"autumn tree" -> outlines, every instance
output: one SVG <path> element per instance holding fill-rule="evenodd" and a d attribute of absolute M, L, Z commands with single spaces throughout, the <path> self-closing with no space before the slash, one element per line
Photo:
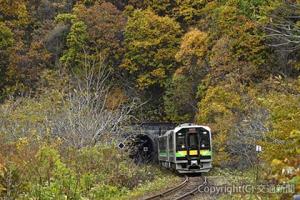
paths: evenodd
<path fill-rule="evenodd" d="M 126 69 L 129 73 L 135 77 L 136 86 L 141 89 L 145 89 L 156 85 L 163 87 L 170 74 L 176 69 L 177 63 L 174 56 L 176 54 L 179 43 L 181 32 L 179 24 L 169 17 L 160 17 L 156 15 L 150 10 L 140 11 L 142 10 L 136 10 L 129 19 L 125 31 L 125 44 L 126 50 L 125 57 L 122 64 L 122 68 Z"/>
<path fill-rule="evenodd" d="M 67 36 L 67 48 L 63 54 L 60 59 L 61 62 L 75 69 L 79 67 L 84 65 L 84 59 L 87 57 L 88 53 L 88 48 L 87 43 L 88 39 L 87 28 L 86 24 L 82 21 L 78 19 L 76 15 L 72 14 L 61 14 L 56 17 L 56 22 L 59 23 L 67 24 L 71 27 Z"/>
<path fill-rule="evenodd" d="M 188 69 L 184 67 L 179 67 L 173 75 L 173 76 L 170 82 L 167 86 L 166 91 L 164 97 L 164 107 L 166 114 L 166 120 L 169 121 L 180 123 L 186 122 L 190 122 L 194 120 L 193 118 L 195 113 L 197 110 L 197 102 L 195 94 L 197 90 L 197 85 L 198 81 L 193 80 L 193 76 L 189 73 Z"/>
<path fill-rule="evenodd" d="M 240 11 L 237 3 L 232 3 L 233 1 L 214 9 L 216 10 L 213 15 L 214 22 L 209 29 L 211 33 L 212 49 L 209 60 L 211 67 L 211 75 L 217 79 L 223 81 L 223 80 L 233 78 L 237 81 L 247 83 L 263 79 L 263 76 L 267 74 L 268 69 L 266 64 L 270 61 L 268 57 L 269 53 L 264 42 L 264 35 L 260 25 L 249 18 Z"/>
<path fill-rule="evenodd" d="M 3 19 L 9 21 L 11 26 L 12 26 L 16 28 L 19 26 L 23 26 L 29 23 L 29 18 L 27 6 L 27 1 L 21 0 L 11 1 L 7 1 L 3 0 L 1 1 L 0 2 L 0 13 Z"/>
<path fill-rule="evenodd" d="M 147 6 L 151 7 L 155 12 L 157 14 L 161 16 L 168 16 L 172 17 L 173 13 L 173 9 L 177 6 L 177 4 L 176 0 L 150 0 L 152 1 L 147 1 L 145 2 Z"/>
<path fill-rule="evenodd" d="M 177 61 L 183 65 L 183 66 L 177 69 L 173 75 L 172 79 L 170 83 L 166 89 L 166 94 L 164 97 L 165 108 L 168 119 L 174 121 L 178 122 L 193 121 L 193 117 L 197 110 L 197 102 L 196 98 L 197 88 L 201 81 L 208 72 L 208 66 L 206 57 L 208 49 L 208 34 L 200 31 L 196 29 L 192 29 L 182 37 L 180 48 L 175 57 Z"/>
<path fill-rule="evenodd" d="M 177 4 L 177 7 L 174 8 L 174 16 L 183 26 L 188 27 L 188 25 L 196 25 L 197 23 L 200 19 L 205 17 L 205 11 L 203 10 L 207 4 L 208 3 L 207 1 L 199 0 L 176 0 Z"/>
<path fill-rule="evenodd" d="M 196 66 L 202 67 L 205 61 L 205 56 L 207 55 L 208 47 L 208 33 L 200 31 L 196 29 L 192 29 L 183 36 L 181 43 L 180 48 L 175 57 L 176 57 L 177 61 L 182 63 L 184 65 L 191 69 L 198 67 Z"/>
<path fill-rule="evenodd" d="M 13 38 L 13 34 L 10 28 L 9 28 L 2 22 L 0 22 L 0 89 L 1 87 L 0 94 L 0 100 L 2 97 L 2 95 L 6 80 L 6 75 L 7 69 L 9 62 L 9 54 L 14 41 Z"/>
<path fill-rule="evenodd" d="M 233 131 L 234 124 L 238 122 L 239 116 L 242 110 L 242 106 L 241 97 L 235 87 L 231 85 L 225 85 L 224 83 L 221 85 L 207 88 L 204 98 L 200 101 L 198 107 L 199 111 L 197 115 L 197 122 L 201 124 L 206 124 L 210 126 L 214 132 L 214 149 L 216 153 L 215 164 L 219 165 L 223 165 L 230 161 L 229 153 L 227 148 L 229 147 L 227 142 L 231 132 Z"/>
<path fill-rule="evenodd" d="M 173 18 L 180 23 L 182 27 L 187 28 L 192 25 L 196 25 L 197 23 L 200 19 L 205 17 L 205 13 L 202 9 L 206 7 L 207 1 L 199 0 L 162 0 L 164 1 L 158 0 L 152 0 L 150 1 L 145 1 L 145 4 L 149 7 L 154 10 L 155 13 L 161 16 L 168 16 Z"/>
<path fill-rule="evenodd" d="M 277 4 L 273 4 L 266 12 L 268 13 L 264 19 L 264 27 L 266 34 L 266 43 L 271 49 L 275 51 L 276 56 L 275 69 L 277 74 L 288 76 L 295 74 L 299 75 L 300 65 L 299 61 L 300 55 L 299 56 L 300 42 L 300 22 L 299 18 L 300 14 L 300 9 L 299 2 L 278 2 Z"/>
<path fill-rule="evenodd" d="M 116 8 L 113 4 L 104 2 L 100 4 L 96 2 L 92 7 L 86 7 L 82 5 L 78 5 L 74 10 L 74 14 L 78 17 L 78 19 L 86 24 L 86 31 L 88 35 L 89 39 L 88 43 L 94 53 L 100 53 L 104 61 L 114 67 L 120 64 L 122 57 L 123 51 L 122 47 L 123 39 L 123 31 L 125 26 L 126 20 L 122 13 Z"/>
<path fill-rule="evenodd" d="M 27 1 L 19 0 L 17 1 L 0 1 L 0 11 L 1 19 L 11 30 L 14 36 L 14 44 L 11 49 L 8 62 L 6 67 L 7 71 L 6 75 L 7 85 L 5 90 L 10 94 L 20 94 L 24 92 L 29 92 L 34 93 L 37 87 L 38 81 L 43 70 L 47 68 L 54 68 L 61 54 L 61 50 L 56 47 L 65 45 L 64 40 L 60 40 L 60 43 L 56 42 L 48 43 L 51 31 L 55 31 L 54 17 L 60 12 L 65 12 L 70 10 L 70 2 L 64 1 L 61 2 L 44 0 L 42 1 Z M 52 51 L 54 45 L 57 52 Z"/>
<path fill-rule="evenodd" d="M 261 106 L 265 107 L 270 114 L 268 121 L 268 131 L 265 132 L 265 138 L 260 142 L 265 151 L 261 157 L 271 167 L 267 170 L 265 170 L 265 178 L 274 180 L 279 183 L 286 182 L 296 185 L 296 191 L 299 191 L 300 175 L 298 168 L 300 161 L 299 155 L 300 151 L 299 149 L 300 145 L 300 126 L 299 122 L 300 118 L 300 104 L 299 106 L 300 82 L 299 80 L 288 79 L 290 80 L 282 80 L 276 81 L 276 87 L 265 94 L 261 94 L 258 100 Z"/>

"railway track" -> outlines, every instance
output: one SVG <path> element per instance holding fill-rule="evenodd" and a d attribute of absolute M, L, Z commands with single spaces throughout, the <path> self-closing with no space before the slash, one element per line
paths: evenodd
<path fill-rule="evenodd" d="M 187 199 L 193 196 L 199 192 L 199 188 L 205 186 L 207 183 L 206 177 L 201 177 L 203 176 L 197 177 L 191 177 L 185 176 L 185 178 L 183 182 L 182 182 L 178 185 L 172 188 L 155 195 L 142 199 L 145 200 L 152 200 L 156 199 L 165 200 L 182 200 Z"/>

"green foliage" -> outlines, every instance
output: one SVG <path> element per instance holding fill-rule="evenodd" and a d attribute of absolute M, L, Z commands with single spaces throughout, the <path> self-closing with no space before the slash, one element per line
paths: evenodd
<path fill-rule="evenodd" d="M 91 189 L 91 192 L 88 198 L 93 199 L 98 199 L 109 200 L 118 199 L 128 191 L 124 190 L 123 190 L 117 187 L 108 185 L 97 185 Z"/>
<path fill-rule="evenodd" d="M 82 62 L 87 56 L 88 55 L 83 52 L 85 52 L 87 48 L 86 43 L 87 45 L 88 36 L 87 31 L 87 27 L 84 22 L 80 21 L 75 21 L 72 25 L 69 33 L 67 37 L 67 44 L 68 48 L 62 57 L 60 58 L 61 62 L 62 62 L 70 66 L 75 66 L 73 67 L 79 66 L 83 63 Z"/>
<path fill-rule="evenodd" d="M 125 31 L 126 40 L 125 41 L 126 49 L 125 58 L 123 62 L 122 67 L 129 71 L 136 79 L 136 84 L 139 88 L 144 89 L 154 85 L 164 86 L 168 77 L 174 70 L 177 64 L 174 58 L 178 45 L 181 32 L 179 24 L 169 17 L 159 17 L 149 10 L 142 11 L 137 9 L 129 19 Z"/>
<path fill-rule="evenodd" d="M 161 180 L 161 172 L 157 169 L 151 166 L 138 166 L 128 159 L 128 155 L 112 146 L 103 146 L 87 147 L 82 149 L 66 148 L 62 146 L 60 140 L 50 141 L 43 139 L 36 140 L 32 135 L 29 139 L 21 139 L 15 143 L 1 145 L 0 152 L 1 159 L 0 172 L 0 198 L 27 199 L 70 199 L 120 199 L 131 194 L 131 190 L 136 191 L 136 187 L 143 187 L 143 183 L 147 185 L 153 180 L 162 187 L 164 181 L 169 180 L 168 176 Z M 10 148 L 15 150 L 13 155 L 4 154 Z M 152 187 L 147 189 L 150 191 L 157 188 Z M 4 164 L 1 160 L 5 160 Z"/>
<path fill-rule="evenodd" d="M 231 23 L 235 21 L 235 23 L 240 23 L 236 20 L 234 20 L 238 15 L 241 17 L 246 17 L 250 19 L 256 20 L 261 18 L 265 16 L 263 10 L 267 8 L 264 6 L 268 6 L 275 1 L 272 2 L 268 0 L 251 0 L 247 1 L 239 0 L 230 0 L 228 1 L 221 1 L 221 7 L 217 9 L 222 12 L 219 13 L 224 17 L 228 19 L 231 19 L 230 22 Z M 228 16 L 225 15 L 227 14 Z"/>
<path fill-rule="evenodd" d="M 251 0 L 247 1 L 239 0 L 237 1 L 240 11 L 248 17 L 253 19 L 257 19 L 261 18 L 263 14 L 261 10 L 262 10 L 264 6 L 268 5 L 273 1 L 267 0 Z"/>
<path fill-rule="evenodd" d="M 66 14 L 60 14 L 55 17 L 55 22 L 58 23 L 66 23 L 70 24 L 76 22 L 77 18 L 76 15 L 68 13 L 64 13 Z"/>
<path fill-rule="evenodd" d="M 14 42 L 13 35 L 13 34 L 10 28 L 5 25 L 6 24 L 0 21 L 0 89 L 0 99 L 2 98 L 1 94 L 6 81 L 7 81 L 5 77 L 6 77 L 7 68 L 9 63 L 9 55 L 11 51 L 11 47 L 12 47 Z"/>
<path fill-rule="evenodd" d="M 38 179 L 35 184 L 30 184 L 30 193 L 28 196 L 29 198 L 48 199 L 65 199 L 66 197 L 74 199 L 80 199 L 80 189 L 77 189 L 77 180 L 75 175 L 73 171 L 66 167 L 66 166 L 61 160 L 58 151 L 48 146 L 44 146 L 38 151 L 36 156 L 37 160 L 37 164 L 38 168 L 36 168 L 36 172 L 39 176 L 35 178 L 39 178 Z"/>
<path fill-rule="evenodd" d="M 13 38 L 13 34 L 10 28 L 5 25 L 5 23 L 1 22 L 0 23 L 0 31 L 1 29 L 0 36 L 0 50 L 3 51 L 12 46 L 14 41 Z"/>
<path fill-rule="evenodd" d="M 202 10 L 206 5 L 207 3 L 207 1 L 203 0 L 176 0 L 176 2 L 178 5 L 178 6 L 174 8 L 174 17 L 179 21 L 186 26 L 187 25 L 192 25 L 197 23 L 198 21 L 203 15 L 204 14 Z"/>
<path fill-rule="evenodd" d="M 158 174 L 156 179 L 152 181 L 148 181 L 143 184 L 144 185 L 139 185 L 139 186 L 133 189 L 133 191 L 124 196 L 122 196 L 121 200 L 128 200 L 141 198 L 145 196 L 145 194 L 150 193 L 149 196 L 151 196 L 151 191 L 158 191 L 167 186 L 168 187 L 170 187 L 170 182 L 174 183 L 180 183 L 180 181 L 179 177 L 172 174 L 171 175 L 169 171 L 157 171 L 157 169 L 152 169 L 158 172 L 155 172 Z"/>
<path fill-rule="evenodd" d="M 194 89 L 191 80 L 187 75 L 183 74 L 175 74 L 169 87 L 167 88 L 166 93 L 164 96 L 164 102 L 167 119 L 178 123 L 185 122 L 189 122 L 193 120 L 193 115 L 195 112 L 194 105 L 195 107 L 195 103 L 194 96 L 195 98 Z"/>

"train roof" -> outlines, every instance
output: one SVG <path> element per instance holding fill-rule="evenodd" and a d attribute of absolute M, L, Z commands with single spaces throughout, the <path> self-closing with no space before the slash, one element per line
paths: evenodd
<path fill-rule="evenodd" d="M 211 129 L 207 126 L 198 125 L 190 123 L 187 123 L 179 125 L 172 130 L 170 130 L 166 131 L 163 135 L 159 136 L 162 137 L 169 135 L 172 131 L 177 132 L 184 128 L 203 128 L 209 131 L 210 133 L 211 131 Z"/>
<path fill-rule="evenodd" d="M 184 123 L 186 124 L 182 124 L 174 128 L 174 132 L 178 132 L 180 130 L 184 128 L 203 128 L 209 131 L 210 133 L 211 129 L 207 126 L 198 125 L 190 123 Z"/>

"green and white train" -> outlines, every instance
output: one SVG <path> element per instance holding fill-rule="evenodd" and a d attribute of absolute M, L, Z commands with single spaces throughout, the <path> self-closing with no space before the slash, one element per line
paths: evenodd
<path fill-rule="evenodd" d="M 167 131 L 164 135 L 158 137 L 158 156 L 159 164 L 164 167 L 175 170 L 180 173 L 197 173 L 208 172 L 212 167 L 212 153 L 211 132 L 210 128 L 206 126 L 202 126 L 193 124 L 183 124 L 176 127 L 172 130 Z"/>

